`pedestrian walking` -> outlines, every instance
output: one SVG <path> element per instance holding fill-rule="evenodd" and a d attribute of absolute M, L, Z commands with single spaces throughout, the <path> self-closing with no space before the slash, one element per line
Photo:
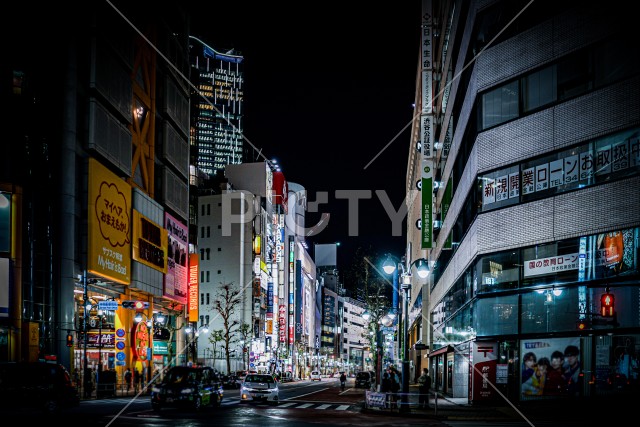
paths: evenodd
<path fill-rule="evenodd" d="M 131 371 L 127 366 L 127 368 L 124 374 L 124 380 L 126 385 L 126 389 L 128 393 L 131 387 L 132 375 Z"/>
<path fill-rule="evenodd" d="M 421 409 L 429 408 L 429 393 L 431 386 L 431 379 L 428 372 L 428 368 L 423 368 L 421 376 L 418 378 L 419 394 L 419 403 L 418 407 Z"/>
<path fill-rule="evenodd" d="M 134 392 L 137 393 L 138 393 L 142 378 L 142 375 L 138 369 L 136 368 L 134 371 Z"/>

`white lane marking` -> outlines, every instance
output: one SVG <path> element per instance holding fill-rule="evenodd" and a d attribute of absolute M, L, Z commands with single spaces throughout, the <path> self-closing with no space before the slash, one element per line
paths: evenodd
<path fill-rule="evenodd" d="M 297 408 L 307 408 L 314 405 L 310 403 L 305 403 L 307 404 L 303 404 L 301 405 L 295 407 Z"/>
<path fill-rule="evenodd" d="M 320 389 L 319 389 L 312 392 L 292 397 L 287 398 L 287 400 L 295 400 L 300 398 L 306 396 L 318 393 L 319 392 L 324 391 L 329 389 L 329 387 L 324 388 Z"/>
<path fill-rule="evenodd" d="M 324 404 L 320 406 L 314 409 L 326 409 L 330 407 L 332 405 L 330 404 Z"/>
<path fill-rule="evenodd" d="M 288 403 L 282 403 L 277 406 L 280 408 L 285 408 L 296 404 L 297 403 L 290 402 Z"/>
<path fill-rule="evenodd" d="M 341 405 L 337 407 L 336 410 L 344 410 L 348 409 L 350 405 Z"/>

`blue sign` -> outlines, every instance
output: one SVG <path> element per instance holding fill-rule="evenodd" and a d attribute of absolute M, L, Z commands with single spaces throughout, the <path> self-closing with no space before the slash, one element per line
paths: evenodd
<path fill-rule="evenodd" d="M 118 308 L 118 302 L 114 300 L 107 300 L 105 301 L 98 301 L 98 308 L 102 310 L 112 311 L 116 311 Z"/>
<path fill-rule="evenodd" d="M 116 349 L 120 350 L 124 350 L 125 348 L 125 342 L 123 341 L 118 341 L 116 344 Z"/>
<path fill-rule="evenodd" d="M 250 368 L 254 368 L 255 366 L 255 364 L 253 363 L 251 363 L 249 364 Z"/>
<path fill-rule="evenodd" d="M 117 352 L 116 355 L 116 359 L 120 361 L 124 361 L 126 357 L 126 356 L 124 352 Z"/>

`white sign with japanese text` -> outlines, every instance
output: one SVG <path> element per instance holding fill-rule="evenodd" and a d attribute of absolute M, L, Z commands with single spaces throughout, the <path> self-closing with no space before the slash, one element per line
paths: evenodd
<path fill-rule="evenodd" d="M 524 266 L 524 277 L 527 277 L 557 273 L 562 271 L 573 270 L 577 270 L 579 266 L 579 253 L 570 254 L 530 260 L 525 261 Z"/>

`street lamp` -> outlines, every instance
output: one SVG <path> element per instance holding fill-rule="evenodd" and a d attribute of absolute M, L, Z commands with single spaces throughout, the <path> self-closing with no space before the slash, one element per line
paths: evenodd
<path fill-rule="evenodd" d="M 403 292 L 403 323 L 402 348 L 403 352 L 402 361 L 402 400 L 404 409 L 408 410 L 407 400 L 409 388 L 409 356 L 408 333 L 408 304 L 410 295 L 412 272 L 412 267 L 416 265 L 419 278 L 426 278 L 429 273 L 429 269 L 428 260 L 421 258 L 412 262 L 410 258 L 411 252 L 411 244 L 409 241 L 407 249 L 407 254 L 403 259 L 404 263 L 400 262 L 394 263 L 390 254 L 384 263 L 383 269 L 388 275 L 402 270 L 401 276 L 402 280 L 401 288 Z"/>

